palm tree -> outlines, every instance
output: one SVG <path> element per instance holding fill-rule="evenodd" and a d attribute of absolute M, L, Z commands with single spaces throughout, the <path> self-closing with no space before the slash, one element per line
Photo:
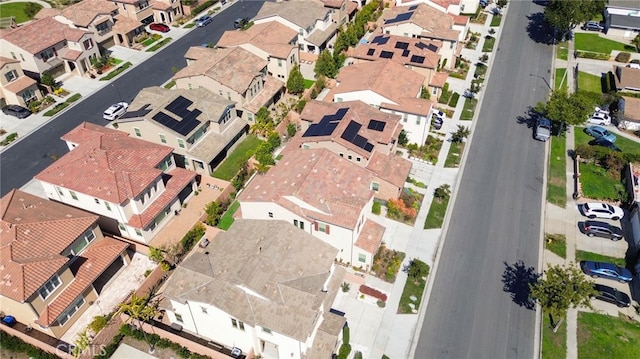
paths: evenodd
<path fill-rule="evenodd" d="M 440 204 L 443 200 L 448 199 L 451 193 L 450 186 L 449 184 L 444 184 L 439 187 L 437 187 L 434 191 L 434 196 Z"/>
<path fill-rule="evenodd" d="M 639 51 L 640 53 L 640 34 L 639 34 L 630 42 L 635 45 L 638 52 Z"/>
<path fill-rule="evenodd" d="M 136 321 L 139 328 L 142 332 L 146 342 L 150 345 L 149 353 L 153 353 L 155 349 L 155 345 L 147 340 L 146 333 L 143 328 L 143 324 L 155 316 L 158 312 L 158 301 L 154 300 L 154 301 L 149 300 L 149 295 L 143 296 L 138 296 L 133 292 L 129 302 L 122 303 L 119 305 L 118 314 L 123 313 L 127 314 L 130 318 L 128 319 Z"/>

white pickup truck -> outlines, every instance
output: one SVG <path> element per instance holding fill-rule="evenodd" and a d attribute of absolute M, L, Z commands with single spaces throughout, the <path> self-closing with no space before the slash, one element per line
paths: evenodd
<path fill-rule="evenodd" d="M 536 123 L 534 130 L 534 139 L 545 142 L 551 137 L 551 121 L 545 118 L 539 118 Z"/>

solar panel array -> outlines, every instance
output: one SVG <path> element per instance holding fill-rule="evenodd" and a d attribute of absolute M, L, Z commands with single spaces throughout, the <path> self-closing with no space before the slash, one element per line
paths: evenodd
<path fill-rule="evenodd" d="M 378 35 L 370 42 L 373 44 L 377 44 L 382 45 L 386 44 L 389 40 L 389 37 L 385 37 L 384 35 Z"/>
<path fill-rule="evenodd" d="M 409 11 L 411 12 L 402 13 L 397 15 L 395 18 L 391 19 L 385 21 L 385 24 L 390 24 L 394 23 L 408 20 L 412 17 L 413 13 L 413 11 Z"/>
<path fill-rule="evenodd" d="M 425 57 L 421 56 L 413 55 L 410 60 L 412 62 L 416 63 L 420 63 L 420 64 L 424 63 Z"/>
<path fill-rule="evenodd" d="M 427 48 L 427 45 L 422 42 L 418 42 L 415 46 L 420 49 L 424 49 Z"/>
<path fill-rule="evenodd" d="M 367 51 L 367 55 L 369 56 L 371 56 L 375 53 L 375 49 L 370 49 Z"/>
<path fill-rule="evenodd" d="M 199 109 L 190 110 L 187 108 L 193 104 L 193 102 L 181 96 L 179 96 L 164 108 L 166 110 L 172 113 L 181 120 L 177 120 L 161 111 L 156 114 L 152 117 L 155 121 L 180 134 L 186 136 L 201 123 L 197 118 L 203 113 Z"/>
<path fill-rule="evenodd" d="M 410 55 L 410 50 L 403 50 L 402 55 L 402 57 L 408 57 L 409 53 Z"/>
<path fill-rule="evenodd" d="M 381 132 L 383 131 L 386 124 L 386 122 L 374 120 L 375 119 L 371 119 L 368 125 L 368 129 L 369 129 Z"/>
<path fill-rule="evenodd" d="M 358 134 L 358 132 L 362 126 L 362 125 L 352 120 L 351 120 L 349 124 L 341 136 L 341 138 L 359 147 L 364 149 L 365 151 L 370 152 L 373 150 L 373 144 L 369 143 L 366 138 Z"/>
<path fill-rule="evenodd" d="M 418 7 L 418 5 L 414 5 L 410 7 L 409 8 L 408 10 L 410 11 L 413 11 L 417 9 Z"/>
<path fill-rule="evenodd" d="M 398 41 L 397 43 L 396 41 L 395 48 L 398 49 L 404 49 L 404 50 L 408 49 L 409 45 L 409 43 L 405 42 Z"/>
<path fill-rule="evenodd" d="M 326 115 L 321 119 L 319 123 L 310 125 L 309 127 L 301 137 L 307 137 L 326 136 L 331 135 L 340 122 L 344 117 L 348 110 L 348 108 L 340 108 L 335 114 L 331 115 Z"/>
<path fill-rule="evenodd" d="M 379 54 L 380 58 L 392 59 L 394 53 L 393 52 L 385 51 L 381 51 L 380 56 Z"/>

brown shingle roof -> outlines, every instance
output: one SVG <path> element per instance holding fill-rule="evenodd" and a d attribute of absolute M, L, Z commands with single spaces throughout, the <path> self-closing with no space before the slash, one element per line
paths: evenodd
<path fill-rule="evenodd" d="M 363 228 L 355 244 L 358 247 L 362 249 L 371 254 L 377 253 L 379 247 L 382 242 L 383 236 L 386 228 L 383 226 L 371 220 L 365 220 Z"/>
<path fill-rule="evenodd" d="M 616 86 L 619 90 L 631 90 L 640 91 L 640 69 L 636 69 L 628 67 L 614 66 L 614 70 Z"/>
<path fill-rule="evenodd" d="M 440 88 L 444 87 L 444 83 L 445 85 L 447 78 L 448 80 L 448 73 L 444 72 L 436 72 L 431 80 L 429 84 L 429 86 Z"/>
<path fill-rule="evenodd" d="M 374 194 L 370 188 L 372 176 L 367 170 L 325 149 L 302 149 L 295 151 L 287 152 L 280 161 L 265 174 L 258 176 L 252 180 L 239 197 L 239 202 L 273 202 L 311 221 L 318 220 L 353 230 L 356 225 L 363 207 L 367 204 Z M 286 197 L 296 198 L 295 202 Z M 299 201 L 304 202 L 304 207 L 300 205 Z"/>
<path fill-rule="evenodd" d="M 211 49 L 209 56 L 200 59 L 184 68 L 174 75 L 174 79 L 186 78 L 197 76 L 207 76 L 241 94 L 245 92 L 255 77 L 260 76 L 263 69 L 267 66 L 268 62 L 240 47 L 228 49 Z"/>
<path fill-rule="evenodd" d="M 273 2 L 265 2 L 254 19 L 258 20 L 261 19 L 278 16 L 304 29 L 308 28 L 315 25 L 316 21 L 321 21 L 330 10 L 324 7 L 323 3 L 319 1 L 301 0 L 293 0 L 295 1 Z"/>
<path fill-rule="evenodd" d="M 368 43 L 359 43 L 353 52 L 351 57 L 373 61 L 386 59 L 381 56 L 391 56 L 391 60 L 406 66 L 407 65 L 432 69 L 436 69 L 441 56 L 438 53 L 442 45 L 442 41 L 409 38 L 400 36 L 377 33 L 374 40 Z"/>
<path fill-rule="evenodd" d="M 367 164 L 366 168 L 375 174 L 375 175 L 399 188 L 403 188 L 412 166 L 411 162 L 395 154 L 384 154 L 377 152 L 375 152 Z"/>
<path fill-rule="evenodd" d="M 270 55 L 279 58 L 285 59 L 296 46 L 291 44 L 292 40 L 297 40 L 298 33 L 290 28 L 276 21 L 272 21 L 266 23 L 256 24 L 244 31 L 226 31 L 217 43 L 217 47 L 233 47 L 249 43 L 266 52 Z"/>
<path fill-rule="evenodd" d="M 409 11 L 407 7 L 399 6 L 385 9 L 379 20 L 380 26 L 393 26 L 405 23 L 412 23 L 422 28 L 424 36 L 433 38 L 451 40 L 457 41 L 461 31 L 453 30 L 454 18 L 426 4 L 420 2 L 413 11 Z M 400 21 L 392 21 L 388 23 L 389 20 L 396 19 L 396 16 L 405 13 L 411 13 L 408 19 Z"/>
<path fill-rule="evenodd" d="M 61 255 L 73 242 L 95 224 L 99 216 L 78 209 L 45 199 L 14 189 L 0 199 L 0 295 L 21 302 L 25 301 L 29 297 L 54 274 L 60 270 L 68 261 L 67 257 Z"/>
<path fill-rule="evenodd" d="M 92 137 L 83 142 L 78 141 L 79 145 L 37 175 L 36 179 L 110 202 L 120 204 L 137 196 L 161 176 L 162 170 L 155 168 L 172 153 L 172 148 L 130 137 L 125 132 L 107 133 L 96 131 L 92 134 L 86 133 L 92 131 L 82 124 L 63 137 L 73 138 L 77 140 L 82 137 Z M 77 136 L 73 132 L 83 133 Z"/>
<path fill-rule="evenodd" d="M 62 10 L 56 9 L 43 9 L 37 14 L 36 18 L 40 18 L 58 15 L 61 15 L 72 22 L 76 25 L 82 27 L 87 27 L 95 20 L 101 16 L 108 15 L 119 9 L 114 2 L 103 0 L 84 0 L 82 1 L 67 7 Z"/>
<path fill-rule="evenodd" d="M 15 80 L 4 86 L 4 89 L 15 94 L 37 83 L 35 80 L 27 76 L 20 76 L 19 78 Z"/>
<path fill-rule="evenodd" d="M 75 29 L 59 22 L 50 17 L 48 17 L 17 28 L 5 34 L 3 38 L 7 41 L 17 46 L 34 55 L 57 44 L 66 40 L 76 42 L 78 42 L 87 32 L 79 29 Z"/>
<path fill-rule="evenodd" d="M 4 67 L 6 65 L 12 63 L 19 63 L 20 61 L 16 59 L 12 59 L 0 56 L 0 68 Z"/>

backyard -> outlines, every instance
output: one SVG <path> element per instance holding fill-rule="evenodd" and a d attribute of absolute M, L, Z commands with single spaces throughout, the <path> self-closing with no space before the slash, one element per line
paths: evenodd
<path fill-rule="evenodd" d="M 19 24 L 30 20 L 29 16 L 25 13 L 25 8 L 29 2 L 20 2 L 4 4 L 0 5 L 0 13 L 2 18 L 10 17 L 14 17 L 17 24 Z M 35 5 L 29 5 L 35 8 L 43 9 L 40 4 L 32 3 Z"/>
<path fill-rule="evenodd" d="M 263 141 L 254 135 L 250 135 L 242 141 L 231 154 L 228 155 L 226 159 L 212 174 L 213 177 L 229 181 L 234 177 L 247 162 L 255 152 L 256 149 Z"/>
<path fill-rule="evenodd" d="M 575 33 L 575 49 L 581 51 L 585 51 L 609 54 L 614 50 L 630 52 L 637 52 L 634 46 L 603 38 L 600 34 L 582 33 Z"/>

